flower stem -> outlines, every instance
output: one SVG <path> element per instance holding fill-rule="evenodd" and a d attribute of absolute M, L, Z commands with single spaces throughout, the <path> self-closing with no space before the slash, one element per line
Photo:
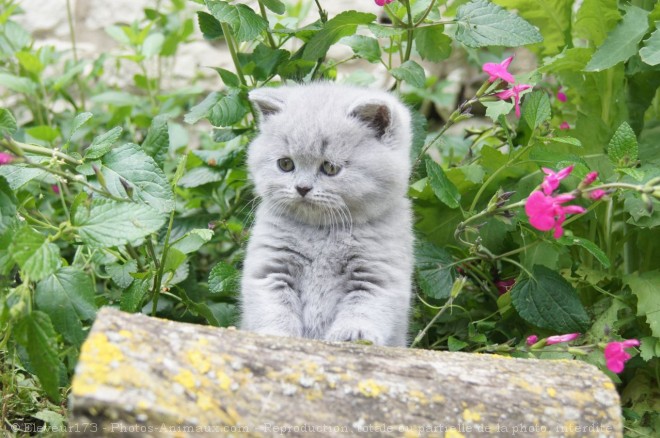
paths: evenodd
<path fill-rule="evenodd" d="M 424 328 L 415 338 L 410 347 L 411 348 L 415 347 L 423 339 L 430 328 L 437 320 L 447 309 L 451 307 L 452 303 L 453 303 L 454 297 L 450 297 L 444 305 L 440 309 L 427 325 Z"/>
<path fill-rule="evenodd" d="M 51 156 L 59 158 L 72 165 L 79 165 L 83 163 L 82 160 L 78 160 L 68 155 L 57 150 L 35 145 L 28 144 L 16 141 L 9 137 L 7 137 L 0 141 L 0 145 L 6 149 L 21 157 L 24 157 L 24 152 L 34 153 L 35 154 L 45 156 Z"/>

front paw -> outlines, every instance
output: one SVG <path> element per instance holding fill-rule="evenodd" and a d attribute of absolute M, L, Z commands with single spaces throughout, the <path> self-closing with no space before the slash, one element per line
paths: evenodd
<path fill-rule="evenodd" d="M 325 340 L 336 342 L 351 342 L 370 345 L 372 344 L 377 345 L 385 345 L 385 338 L 371 330 L 362 327 L 360 328 L 345 328 L 331 329 L 326 336 Z"/>

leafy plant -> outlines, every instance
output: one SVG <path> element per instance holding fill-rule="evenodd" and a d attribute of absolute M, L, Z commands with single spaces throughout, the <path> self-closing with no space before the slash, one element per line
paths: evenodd
<path fill-rule="evenodd" d="M 156 9 L 145 9 L 142 20 L 107 28 L 121 52 L 89 61 L 37 45 L 13 17 L 21 11 L 13 1 L 0 0 L 0 85 L 8 90 L 0 116 L 2 156 L 0 170 L 0 313 L 3 390 L 22 393 L 3 422 L 13 424 L 26 417 L 53 426 L 63 421 L 59 406 L 85 336 L 99 306 L 109 305 L 177 320 L 225 326 L 233 324 L 243 248 L 250 224 L 253 201 L 244 164 L 245 151 L 256 126 L 246 93 L 252 88 L 295 81 L 340 80 L 362 85 L 377 82 L 371 73 L 342 71 L 347 63 L 377 64 L 393 89 L 413 108 L 415 134 L 412 159 L 415 169 L 409 192 L 415 206 L 417 242 L 416 281 L 418 296 L 413 315 L 414 347 L 498 353 L 518 357 L 579 359 L 596 364 L 620 385 L 628 434 L 634 436 L 656 432 L 660 335 L 658 242 L 660 67 L 658 28 L 660 9 L 656 2 L 601 0 L 538 2 L 523 0 L 404 0 L 383 3 L 383 20 L 369 12 L 345 11 L 331 17 L 321 2 L 260 0 L 255 9 L 235 1 L 207 0 L 195 6 L 176 0 Z M 223 87 L 201 96 L 202 88 L 164 90 L 162 69 L 192 35 L 195 22 L 206 40 L 224 43 L 234 63 L 234 69 L 215 68 Z M 437 76 L 432 65 L 453 57 L 468 62 L 476 80 L 460 84 L 461 96 L 449 92 L 453 80 Z M 127 87 L 107 86 L 104 63 L 131 64 L 138 72 Z M 202 120 L 214 126 L 198 148 L 187 148 L 187 130 L 204 131 Z M 334 45 L 348 46 L 352 53 L 346 59 L 334 59 L 327 54 Z M 525 51 L 532 52 L 536 63 L 509 73 Z M 32 405 L 26 392 L 37 376 L 40 385 Z"/>

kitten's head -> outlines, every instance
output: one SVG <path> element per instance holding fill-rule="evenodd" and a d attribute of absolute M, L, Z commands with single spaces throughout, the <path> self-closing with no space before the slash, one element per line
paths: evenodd
<path fill-rule="evenodd" d="M 250 145 L 248 155 L 248 167 L 258 195 L 276 214 L 285 214 L 306 223 L 318 225 L 361 223 L 377 217 L 406 194 L 410 169 L 409 153 L 411 142 L 410 115 L 408 109 L 389 93 L 325 83 L 253 90 L 248 97 L 260 114 L 260 133 Z"/>

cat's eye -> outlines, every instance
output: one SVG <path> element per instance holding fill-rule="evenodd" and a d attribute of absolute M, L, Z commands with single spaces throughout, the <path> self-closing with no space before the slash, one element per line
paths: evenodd
<path fill-rule="evenodd" d="M 321 166 L 321 171 L 325 174 L 329 176 L 335 176 L 341 169 L 341 167 L 337 165 L 327 161 L 325 161 Z"/>
<path fill-rule="evenodd" d="M 278 167 L 283 171 L 286 172 L 290 172 L 294 170 L 295 166 L 293 162 L 290 158 L 281 158 L 277 160 Z"/>

